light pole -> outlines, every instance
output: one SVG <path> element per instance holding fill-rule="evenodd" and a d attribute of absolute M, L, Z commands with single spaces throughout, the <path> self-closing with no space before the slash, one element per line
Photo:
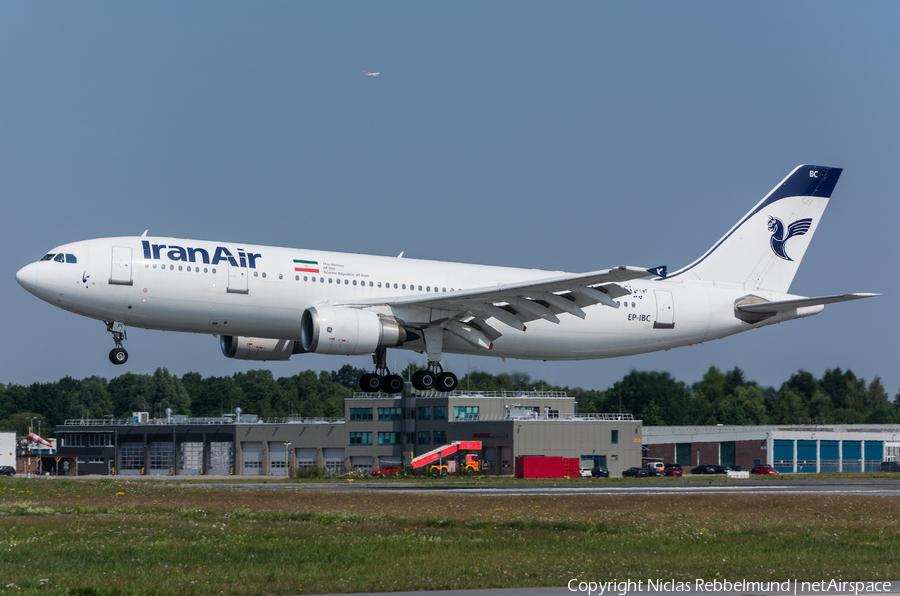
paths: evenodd
<path fill-rule="evenodd" d="M 286 477 L 290 477 L 291 466 L 290 463 L 290 450 L 291 442 L 287 441 L 285 442 L 286 468 Z"/>

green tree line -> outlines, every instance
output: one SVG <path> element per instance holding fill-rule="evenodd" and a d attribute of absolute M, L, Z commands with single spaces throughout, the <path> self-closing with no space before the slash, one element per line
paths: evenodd
<path fill-rule="evenodd" d="M 900 423 L 900 399 L 891 400 L 878 377 L 868 382 L 848 370 L 828 369 L 820 379 L 801 369 L 776 389 L 746 379 L 743 371 L 737 367 L 725 373 L 711 366 L 701 380 L 690 386 L 665 372 L 633 370 L 606 390 L 590 390 L 549 385 L 524 373 L 494 375 L 476 371 L 460 380 L 459 390 L 481 391 L 564 391 L 577 400 L 579 412 L 630 412 L 648 425 L 793 424 L 812 420 L 827 424 Z M 148 411 L 151 417 L 164 417 L 168 407 L 175 413 L 201 417 L 216 417 L 240 407 L 246 413 L 267 417 L 342 417 L 345 400 L 357 391 L 359 377 L 367 371 L 347 365 L 336 371 L 305 371 L 292 376 L 275 379 L 270 370 L 254 370 L 221 377 L 205 377 L 192 371 L 179 377 L 160 367 L 152 375 L 127 373 L 109 380 L 95 376 L 79 380 L 67 377 L 55 382 L 0 386 L 0 430 L 26 432 L 30 420 L 37 418 L 48 436 L 54 427 L 74 418 L 96 419 L 129 417 L 133 411 Z"/>

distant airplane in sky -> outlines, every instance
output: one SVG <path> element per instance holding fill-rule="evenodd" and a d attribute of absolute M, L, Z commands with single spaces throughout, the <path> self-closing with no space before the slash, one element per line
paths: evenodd
<path fill-rule="evenodd" d="M 618 267 L 583 273 L 512 268 L 147 236 L 87 240 L 60 246 L 18 271 L 15 278 L 24 289 L 54 306 L 105 322 L 117 346 L 108 354 L 112 364 L 124 364 L 128 356 L 122 345 L 127 327 L 217 335 L 224 356 L 247 360 L 287 360 L 294 354 L 374 355 L 375 372 L 362 376 L 361 389 L 371 392 L 399 393 L 404 379 L 388 371 L 386 350 L 393 347 L 427 354 L 428 366 L 410 379 L 416 389 L 454 390 L 458 377 L 441 369 L 442 352 L 544 360 L 581 360 L 633 355 L 695 344 L 821 312 L 826 304 L 871 297 L 878 294 L 848 294 L 809 298 L 787 293 L 842 170 L 802 164 L 796 168 L 699 259 L 671 274 L 665 267 Z"/>
<path fill-rule="evenodd" d="M 380 72 L 373 72 L 363 71 L 367 77 L 368 76 L 376 77 L 380 76 Z"/>

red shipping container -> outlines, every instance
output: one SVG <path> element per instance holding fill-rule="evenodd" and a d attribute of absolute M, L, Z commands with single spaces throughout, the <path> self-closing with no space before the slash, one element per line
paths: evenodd
<path fill-rule="evenodd" d="M 564 458 L 555 456 L 520 456 L 516 458 L 515 471 L 516 478 L 560 478 L 565 477 L 563 461 Z"/>
<path fill-rule="evenodd" d="M 564 458 L 563 460 L 564 476 L 571 478 L 576 478 L 580 477 L 580 460 L 577 458 Z"/>

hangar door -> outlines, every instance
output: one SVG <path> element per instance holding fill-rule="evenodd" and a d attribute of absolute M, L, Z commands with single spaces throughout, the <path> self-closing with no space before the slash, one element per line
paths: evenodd
<path fill-rule="evenodd" d="M 208 474 L 213 475 L 228 475 L 232 473 L 233 463 L 233 444 L 230 442 L 209 442 L 209 467 Z"/>
<path fill-rule="evenodd" d="M 269 466 L 268 474 L 278 476 L 287 476 L 287 451 L 288 447 L 285 442 L 268 442 Z"/>
<path fill-rule="evenodd" d="M 262 442 L 241 442 L 242 462 L 242 475 L 263 475 L 263 465 L 264 455 Z"/>

